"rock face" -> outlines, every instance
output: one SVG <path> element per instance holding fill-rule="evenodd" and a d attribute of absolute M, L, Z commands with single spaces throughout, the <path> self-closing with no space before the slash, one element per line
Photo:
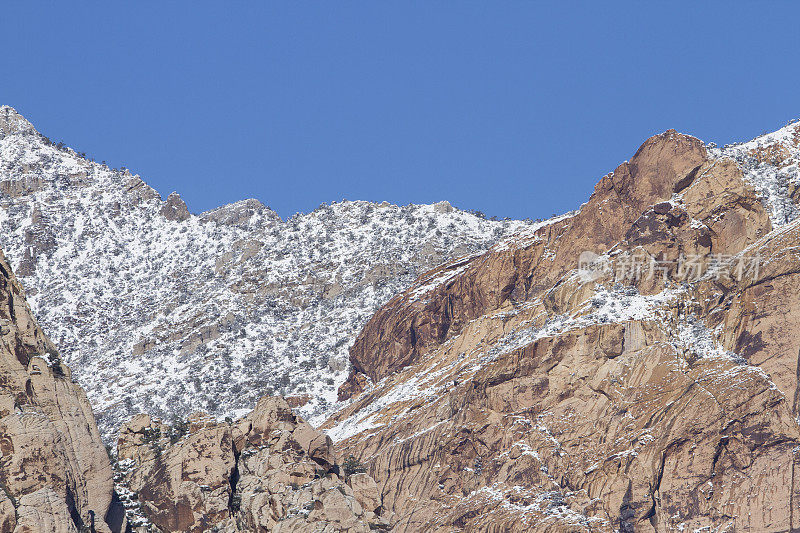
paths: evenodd
<path fill-rule="evenodd" d="M 794 214 L 800 132 L 797 124 L 749 143 L 709 151 L 699 140 L 670 131 L 647 140 L 632 158 L 600 181 L 579 212 L 501 243 L 484 253 L 431 270 L 380 310 L 362 330 L 350 352 L 353 369 L 339 396 L 352 402 L 323 425 L 341 453 L 359 457 L 377 483 L 385 511 L 395 513 L 394 531 L 660 531 L 707 530 L 792 531 L 800 529 L 800 429 L 798 425 L 800 354 L 800 222 Z"/>
<path fill-rule="evenodd" d="M 167 220 L 180 222 L 190 218 L 190 214 L 186 205 L 177 192 L 173 192 L 168 197 L 164 205 L 160 210 L 160 214 L 166 218 Z"/>
<path fill-rule="evenodd" d="M 84 391 L 72 381 L 70 369 L 62 363 L 54 346 L 44 335 L 32 315 L 20 286 L 0 251 L 0 380 L 0 532 L 76 532 L 91 526 L 93 513 L 96 531 L 119 531 L 123 524 L 124 514 L 117 504 L 112 505 L 113 489 L 111 465 Z"/>
<path fill-rule="evenodd" d="M 285 220 L 256 200 L 245 200 L 194 216 L 175 192 L 164 200 L 137 176 L 89 160 L 60 143 L 53 144 L 10 107 L 0 106 L 0 243 L 25 286 L 36 317 L 61 350 L 93 404 L 102 432 L 112 441 L 120 424 L 142 411 L 166 420 L 202 409 L 219 417 L 247 411 L 262 395 L 309 396 L 300 409 L 303 417 L 321 422 L 334 410 L 337 389 L 349 373 L 348 350 L 360 328 L 381 305 L 410 285 L 421 272 L 462 255 L 482 251 L 528 224 L 518 221 L 491 221 L 445 204 L 401 206 L 343 200 Z"/>
<path fill-rule="evenodd" d="M 12 108 L 7 106 L 2 106 L 0 109 L 0 138 L 7 136 L 5 135 L 20 134 L 24 135 L 29 134 L 35 134 L 35 130 L 31 124 L 23 117 Z"/>
<path fill-rule="evenodd" d="M 214 527 L 218 531 L 328 531 L 365 532 L 388 527 L 388 520 L 382 514 L 382 501 L 375 480 L 363 473 L 348 475 L 337 464 L 331 439 L 294 415 L 286 400 L 274 397 L 262 398 L 250 414 L 237 421 L 219 423 L 199 413 L 190 417 L 184 433 L 146 415 L 137 415 L 121 429 L 118 445 L 118 457 L 124 474 L 120 480 L 123 489 L 136 493 L 142 514 L 147 521 L 164 531 L 206 531 Z"/>
<path fill-rule="evenodd" d="M 527 300 L 549 288 L 567 271 L 573 268 L 580 253 L 584 251 L 603 253 L 621 239 L 646 208 L 655 203 L 669 200 L 674 190 L 691 178 L 706 157 L 706 149 L 699 140 L 669 131 L 647 141 L 632 158 L 600 181 L 587 204 L 575 215 L 542 227 L 528 236 L 523 253 L 513 248 L 445 265 L 424 275 L 415 288 L 394 298 L 369 321 L 351 349 L 352 372 L 350 382 L 343 390 L 350 390 L 357 373 L 364 374 L 374 381 L 413 362 L 432 345 L 457 332 L 471 320 L 501 306 L 509 300 Z"/>

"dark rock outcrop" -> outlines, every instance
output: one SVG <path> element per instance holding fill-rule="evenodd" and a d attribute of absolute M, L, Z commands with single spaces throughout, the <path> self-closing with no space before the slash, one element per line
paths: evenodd
<path fill-rule="evenodd" d="M 171 192 L 160 211 L 161 215 L 165 217 L 167 220 L 176 221 L 182 221 L 186 220 L 191 216 L 185 203 L 177 192 Z"/>

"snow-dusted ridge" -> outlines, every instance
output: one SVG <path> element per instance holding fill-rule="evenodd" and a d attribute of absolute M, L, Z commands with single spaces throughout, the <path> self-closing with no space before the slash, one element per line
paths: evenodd
<path fill-rule="evenodd" d="M 334 203 L 284 221 L 256 200 L 246 200 L 191 216 L 176 195 L 165 201 L 137 176 L 84 159 L 71 149 L 51 143 L 10 107 L 0 107 L 0 244 L 27 290 L 32 309 L 87 391 L 105 436 L 110 437 L 123 419 L 140 410 L 166 418 L 200 409 L 219 417 L 243 414 L 265 393 L 310 396 L 300 413 L 318 422 L 335 407 L 335 391 L 348 372 L 347 351 L 359 329 L 382 304 L 407 287 L 425 270 L 464 255 L 475 253 L 526 227 L 521 221 L 489 221 L 446 204 L 400 206 L 359 201 Z"/>
<path fill-rule="evenodd" d="M 794 220 L 800 216 L 800 210 L 796 204 L 797 190 L 800 185 L 800 122 L 794 120 L 784 127 L 774 132 L 762 135 L 748 142 L 727 145 L 721 149 L 713 147 L 708 150 L 712 156 L 733 158 L 741 166 L 745 179 L 751 183 L 761 198 L 770 215 L 773 226 L 783 225 Z"/>

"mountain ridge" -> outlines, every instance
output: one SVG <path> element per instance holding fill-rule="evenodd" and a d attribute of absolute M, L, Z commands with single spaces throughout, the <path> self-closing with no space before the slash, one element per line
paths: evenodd
<path fill-rule="evenodd" d="M 101 512 L 112 531 L 123 525 L 120 499 L 130 524 L 147 531 L 151 523 L 168 530 L 339 529 L 350 531 L 663 531 L 744 529 L 771 532 L 800 529 L 800 358 L 800 123 L 721 149 L 673 130 L 648 138 L 631 158 L 601 178 L 580 210 L 542 222 L 489 221 L 441 203 L 419 207 L 342 201 L 284 221 L 257 201 L 245 200 L 193 216 L 176 192 L 163 199 L 137 176 L 96 165 L 38 135 L 28 121 L 0 109 L 0 232 L 30 290 L 31 307 L 0 253 L 0 286 L 8 295 L 0 312 L 0 334 L 10 390 L 2 405 L 4 469 L 35 458 L 48 476 L 31 486 L 17 468 L 12 489 L 0 492 L 0 523 L 47 521 L 73 531 Z M 127 415 L 145 410 L 122 425 L 115 465 L 116 494 L 89 404 L 31 314 L 34 310 L 67 347 L 66 357 L 82 374 L 108 439 Z M 294 406 L 325 423 L 317 430 L 291 411 Z M 27 425 L 36 418 L 46 439 L 32 439 Z M 74 472 L 63 486 L 60 470 Z"/>
<path fill-rule="evenodd" d="M 189 212 L 193 215 L 202 218 L 211 218 L 214 213 L 221 210 L 234 209 L 244 206 L 257 211 L 267 211 L 277 219 L 283 222 L 287 222 L 292 218 L 307 215 L 324 206 L 350 202 L 357 203 L 363 202 L 375 206 L 385 207 L 428 206 L 441 205 L 443 209 L 451 208 L 463 212 L 474 212 L 453 206 L 446 200 L 419 204 L 411 203 L 403 205 L 381 200 L 350 200 L 344 199 L 325 202 L 313 210 L 309 211 L 299 211 L 284 218 L 268 205 L 258 198 L 250 197 L 224 204 L 198 212 Z M 0 136 L 15 134 L 23 134 L 38 135 L 52 143 L 48 137 L 38 131 L 33 124 L 12 106 L 4 104 L 0 106 L 0 114 L 4 115 L 0 123 Z M 60 149 L 70 151 L 81 159 L 96 163 L 94 159 L 63 143 Z M 179 191 L 173 190 L 166 196 L 175 195 L 181 196 Z M 112 171 L 116 170 L 101 162 L 100 165 L 105 167 Z M 163 200 L 163 195 L 154 189 L 150 187 Z M 140 174 L 131 174 L 136 178 L 141 179 Z M 512 220 L 506 216 L 502 220 Z M 122 172 L 128 169 L 121 167 Z"/>
<path fill-rule="evenodd" d="M 425 276 L 385 305 L 363 328 L 351 350 L 352 372 L 341 390 L 351 403 L 322 425 L 342 453 L 358 456 L 380 487 L 386 508 L 397 516 L 393 531 L 620 531 L 747 530 L 776 532 L 798 529 L 800 425 L 798 421 L 799 267 L 800 123 L 746 142 L 718 149 L 672 130 L 648 139 L 632 158 L 601 179 L 576 216 L 539 228 L 523 239 L 513 237 L 457 267 L 447 282 L 427 290 Z"/>
<path fill-rule="evenodd" d="M 8 106 L 0 114 L 4 123 L 0 147 L 0 226 L 4 249 L 28 292 L 29 300 L 46 331 L 55 339 L 98 412 L 99 423 L 107 440 L 127 417 L 143 410 L 165 419 L 203 409 L 221 417 L 242 414 L 260 397 L 271 392 L 310 397 L 300 413 L 318 422 L 334 408 L 335 388 L 347 372 L 347 345 L 371 313 L 425 269 L 458 256 L 475 252 L 528 225 L 523 222 L 486 220 L 446 204 L 397 206 L 360 201 L 335 202 L 285 220 L 256 200 L 243 200 L 193 216 L 176 192 L 163 199 L 137 175 L 89 161 L 71 149 L 51 142 Z"/>
<path fill-rule="evenodd" d="M 364 467 L 375 484 L 369 504 L 382 520 L 369 525 L 397 531 L 516 531 L 579 532 L 720 530 L 785 531 L 800 528 L 795 509 L 800 498 L 797 357 L 800 327 L 800 222 L 787 202 L 796 202 L 800 124 L 766 142 L 744 143 L 719 150 L 672 130 L 648 139 L 633 157 L 599 180 L 589 200 L 576 212 L 526 228 L 489 248 L 444 263 L 421 274 L 409 288 L 391 298 L 363 327 L 350 350 L 351 373 L 339 391 L 346 403 L 321 426 L 348 464 Z M 156 481 L 142 498 L 153 517 L 179 500 L 169 483 Z M 145 454 L 125 473 L 127 479 L 143 479 L 151 469 Z M 217 470 L 226 463 L 212 451 L 198 453 Z M 295 519 L 295 509 L 268 512 L 269 519 Z M 213 506 L 214 492 L 197 500 L 196 510 Z M 168 449 L 172 457 L 184 453 L 184 444 Z M 195 510 L 221 526 L 227 523 Z"/>

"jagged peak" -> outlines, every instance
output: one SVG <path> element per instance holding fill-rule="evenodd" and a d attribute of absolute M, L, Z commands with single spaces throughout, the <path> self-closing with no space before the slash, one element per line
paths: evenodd
<path fill-rule="evenodd" d="M 169 195 L 161 208 L 160 212 L 166 219 L 174 221 L 183 221 L 189 219 L 191 216 L 185 203 L 177 192 L 173 191 Z"/>
<path fill-rule="evenodd" d="M 33 125 L 12 107 L 3 104 L 0 108 L 0 139 L 11 134 L 24 134 L 37 133 Z"/>
<path fill-rule="evenodd" d="M 231 225 L 237 225 L 247 221 L 252 217 L 258 214 L 269 220 L 280 221 L 280 216 L 273 210 L 258 200 L 253 198 L 249 198 L 228 204 L 203 212 L 198 216 L 204 221 L 214 221 L 220 224 Z"/>

